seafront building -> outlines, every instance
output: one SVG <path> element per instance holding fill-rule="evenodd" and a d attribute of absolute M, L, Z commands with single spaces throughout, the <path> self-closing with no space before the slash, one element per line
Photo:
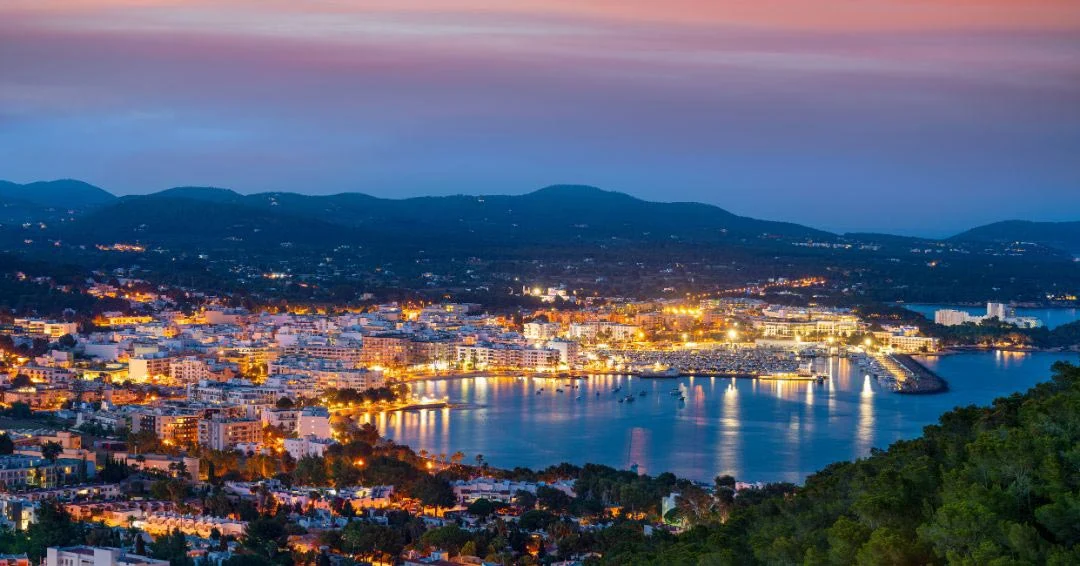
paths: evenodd
<path fill-rule="evenodd" d="M 1036 317 L 1016 316 L 1015 310 L 1002 303 L 988 302 L 985 315 L 972 315 L 966 311 L 955 309 L 940 309 L 935 311 L 934 318 L 935 323 L 945 326 L 954 326 L 967 323 L 980 324 L 992 319 L 996 319 L 1005 324 L 1011 324 L 1021 328 L 1035 328 L 1043 326 L 1043 322 Z"/>

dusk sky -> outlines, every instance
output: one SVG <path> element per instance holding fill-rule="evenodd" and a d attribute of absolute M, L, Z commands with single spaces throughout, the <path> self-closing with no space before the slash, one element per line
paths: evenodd
<path fill-rule="evenodd" d="M 427 0 L 0 0 L 0 178 L 19 182 L 76 177 L 120 194 L 151 192 L 178 185 L 213 185 L 248 192 L 284 190 L 316 194 L 355 191 L 389 197 L 460 193 L 517 194 L 555 183 L 590 184 L 652 200 L 693 200 L 717 204 L 741 215 L 797 222 L 835 231 L 866 230 L 937 236 L 1001 219 L 1080 220 L 1080 3 L 1076 0 Z"/>

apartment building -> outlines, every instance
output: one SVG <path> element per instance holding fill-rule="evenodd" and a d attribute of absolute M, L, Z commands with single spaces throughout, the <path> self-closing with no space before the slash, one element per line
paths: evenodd
<path fill-rule="evenodd" d="M 300 411 L 297 421 L 296 431 L 299 437 L 312 436 L 319 439 L 331 439 L 330 413 L 328 409 L 324 407 L 306 407 Z"/>
<path fill-rule="evenodd" d="M 198 441 L 200 446 L 216 450 L 231 450 L 239 444 L 259 443 L 262 439 L 262 423 L 255 419 L 225 419 L 218 418 L 209 420 L 203 420 L 199 422 L 198 433 Z"/>

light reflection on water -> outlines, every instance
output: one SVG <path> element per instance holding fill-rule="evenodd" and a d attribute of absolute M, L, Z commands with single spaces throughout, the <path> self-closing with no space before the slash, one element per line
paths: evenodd
<path fill-rule="evenodd" d="M 1049 376 L 1048 367 L 1058 359 L 1077 360 L 1077 355 L 980 353 L 931 358 L 925 362 L 950 382 L 950 392 L 941 395 L 903 396 L 886 391 L 845 358 L 828 362 L 829 379 L 822 384 L 705 377 L 651 380 L 624 376 L 598 376 L 585 380 L 482 378 L 425 381 L 411 384 L 416 394 L 449 399 L 465 408 L 397 412 L 367 416 L 393 440 L 435 453 L 466 452 L 466 462 L 481 454 L 494 466 L 539 468 L 565 461 L 576 463 L 595 462 L 625 468 L 637 463 L 639 471 L 653 474 L 665 471 L 704 481 L 724 472 L 745 480 L 798 481 L 831 462 L 866 456 L 873 447 L 884 448 L 896 440 L 913 437 L 944 412 L 957 405 L 986 404 L 993 398 L 1025 389 Z M 687 396 L 683 403 L 669 393 L 677 386 Z M 636 401 L 619 403 L 617 399 L 633 394 Z"/>

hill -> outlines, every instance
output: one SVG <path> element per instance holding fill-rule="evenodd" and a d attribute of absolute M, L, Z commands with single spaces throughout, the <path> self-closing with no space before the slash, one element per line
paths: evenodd
<path fill-rule="evenodd" d="M 103 205 L 116 199 L 114 195 L 100 188 L 81 181 L 67 179 L 51 181 L 41 181 L 24 184 L 19 184 L 7 181 L 0 181 L 0 201 L 5 203 L 12 202 L 25 203 L 43 207 L 50 207 L 74 209 Z"/>
<path fill-rule="evenodd" d="M 0 180 L 0 224 L 20 224 L 26 222 L 49 222 L 101 206 L 115 200 L 115 196 L 95 186 L 76 180 L 43 181 L 21 184 Z"/>
<path fill-rule="evenodd" d="M 1029 242 L 1080 254 L 1080 221 L 1068 222 L 1037 222 L 1017 220 L 1011 220 L 989 224 L 971 229 L 952 237 L 951 240 L 965 242 L 992 242 L 997 243 L 1020 242 Z"/>
<path fill-rule="evenodd" d="M 375 243 L 380 240 L 417 245 L 549 245 L 582 242 L 628 243 L 635 242 L 672 242 L 729 243 L 778 239 L 835 239 L 833 234 L 799 225 L 741 217 L 714 206 L 696 203 L 661 203 L 644 201 L 624 194 L 582 186 L 553 186 L 520 196 L 457 196 L 384 199 L 357 193 L 317 196 L 280 192 L 243 195 L 223 189 L 187 187 L 171 189 L 150 195 L 125 197 L 92 212 L 67 228 L 67 238 L 124 241 L 134 240 L 163 246 L 179 237 L 190 239 L 248 238 L 257 233 L 260 242 L 323 240 L 327 243 Z M 362 235 L 380 236 L 370 241 Z"/>

